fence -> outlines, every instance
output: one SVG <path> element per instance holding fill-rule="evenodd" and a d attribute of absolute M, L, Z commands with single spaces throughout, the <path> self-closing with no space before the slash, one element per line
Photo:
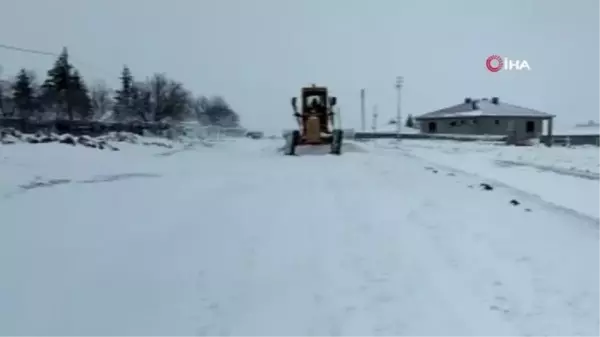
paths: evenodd
<path fill-rule="evenodd" d="M 482 135 L 465 135 L 443 134 L 412 133 L 410 134 L 401 134 L 399 138 L 406 139 L 424 139 L 445 140 L 468 141 L 481 141 L 506 142 L 508 136 Z M 600 135 L 594 134 L 587 135 L 552 135 L 552 144 L 555 145 L 569 146 L 576 145 L 592 145 L 599 146 L 600 142 Z M 359 140 L 380 139 L 396 139 L 398 135 L 394 132 L 355 132 L 355 139 Z M 547 142 L 548 136 L 541 136 L 539 140 L 543 143 Z"/>
<path fill-rule="evenodd" d="M 593 134 L 587 135 L 581 134 L 583 135 L 554 135 L 552 141 L 554 145 L 570 146 L 585 145 L 591 145 L 600 146 L 600 135 L 595 135 Z M 548 136 L 543 136 L 539 139 L 543 142 L 547 139 Z"/>
<path fill-rule="evenodd" d="M 495 141 L 502 142 L 507 140 L 507 136 L 488 135 L 469 135 L 447 134 L 438 134 L 416 133 L 400 133 L 400 139 L 425 139 L 446 140 L 469 141 L 478 141 L 482 140 L 491 141 Z M 355 132 L 355 139 L 359 140 L 363 139 L 367 140 L 370 139 L 396 139 L 398 137 L 396 132 Z"/>
<path fill-rule="evenodd" d="M 70 120 L 59 120 L 39 121 L 20 118 L 0 118 L 0 128 L 12 128 L 24 133 L 32 134 L 41 132 L 46 133 L 51 132 L 59 134 L 71 134 L 77 136 L 85 135 L 96 137 L 111 132 L 129 132 L 141 135 L 148 133 L 161 136 L 172 137 L 183 136 L 194 137 L 214 141 L 222 141 L 233 138 L 242 137 L 247 137 L 255 139 L 263 138 L 264 134 L 259 131 L 249 131 L 242 127 L 232 128 L 213 126 L 204 126 L 195 121 L 189 122 L 151 123 L 136 122 L 120 123 L 92 121 Z"/>
<path fill-rule="evenodd" d="M 245 137 L 256 138 L 262 138 L 262 133 L 255 131 L 248 131 L 247 129 L 239 127 L 231 127 L 209 126 L 202 125 L 195 122 L 189 123 L 184 123 L 174 125 L 180 132 L 188 136 L 214 141 L 222 141 L 233 138 Z"/>
<path fill-rule="evenodd" d="M 130 132 L 141 135 L 146 131 L 156 134 L 161 134 L 170 129 L 170 125 L 166 123 L 144 123 L 140 122 L 126 123 L 113 123 L 93 121 L 71 120 L 60 120 L 40 121 L 21 118 L 0 118 L 0 128 L 13 128 L 23 133 L 54 132 L 60 134 L 70 133 L 77 136 L 81 135 L 98 136 L 110 132 Z"/>

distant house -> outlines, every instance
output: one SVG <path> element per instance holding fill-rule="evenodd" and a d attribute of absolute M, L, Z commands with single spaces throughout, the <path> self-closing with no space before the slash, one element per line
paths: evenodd
<path fill-rule="evenodd" d="M 589 120 L 587 123 L 583 124 L 576 124 L 575 127 L 578 128 L 596 128 L 600 127 L 600 123 L 596 121 L 592 120 Z"/>
<path fill-rule="evenodd" d="M 547 113 L 506 103 L 500 101 L 498 97 L 478 99 L 465 98 L 462 103 L 420 115 L 414 119 L 419 122 L 421 133 L 428 133 L 485 135 L 506 135 L 511 136 L 516 140 L 539 138 L 543 133 L 543 121 L 548 121 L 548 135 L 552 134 L 552 121 L 555 116 Z"/>

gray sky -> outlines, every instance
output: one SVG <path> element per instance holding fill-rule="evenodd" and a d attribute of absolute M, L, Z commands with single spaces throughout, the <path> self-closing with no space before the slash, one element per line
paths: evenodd
<path fill-rule="evenodd" d="M 368 112 L 377 103 L 382 121 L 396 116 L 395 75 L 403 75 L 402 108 L 404 114 L 420 114 L 460 102 L 465 96 L 478 97 L 498 96 L 504 101 L 557 114 L 557 124 L 569 125 L 599 117 L 599 0 L 362 0 L 0 0 L 0 43 L 58 52 L 64 44 L 68 47 L 74 62 L 88 81 L 100 78 L 116 88 L 121 65 L 128 64 L 138 79 L 163 71 L 197 93 L 223 95 L 240 114 L 245 126 L 276 129 L 294 126 L 289 99 L 298 94 L 301 86 L 313 83 L 329 86 L 338 99 L 344 127 L 360 127 L 360 88 L 366 88 Z M 42 78 L 55 59 L 51 57 L 24 54 L 0 49 L 0 64 L 4 69 L 2 77 L 13 76 L 20 67 L 34 69 Z M 485 67 L 485 59 L 492 54 L 528 61 L 532 71 L 489 73 Z"/>

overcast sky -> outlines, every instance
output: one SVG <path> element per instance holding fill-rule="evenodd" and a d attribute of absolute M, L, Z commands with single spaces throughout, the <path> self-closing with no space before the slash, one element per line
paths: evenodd
<path fill-rule="evenodd" d="M 480 97 L 499 96 L 500 100 L 556 114 L 558 124 L 570 124 L 599 118 L 599 0 L 363 0 L 0 0 L 0 43 L 35 49 L 59 52 L 62 46 L 68 46 L 74 62 L 88 81 L 101 79 L 117 87 L 120 68 L 127 63 L 139 80 L 155 72 L 165 72 L 197 93 L 223 95 L 240 114 L 245 126 L 275 129 L 294 126 L 289 99 L 298 94 L 300 87 L 312 83 L 329 86 L 338 99 L 344 127 L 360 127 L 360 88 L 366 88 L 368 113 L 376 103 L 382 120 L 394 118 L 396 111 L 395 75 L 403 75 L 402 114 L 420 114 L 460 102 L 467 96 Z M 52 57 L 26 54 L 0 49 L 0 62 L 3 78 L 12 77 L 21 66 L 33 69 L 42 77 L 54 61 Z M 489 73 L 485 67 L 485 59 L 492 54 L 528 62 L 532 71 Z"/>

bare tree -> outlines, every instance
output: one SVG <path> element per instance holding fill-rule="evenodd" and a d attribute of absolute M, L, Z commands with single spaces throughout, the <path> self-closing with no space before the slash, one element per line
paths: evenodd
<path fill-rule="evenodd" d="M 6 81 L 2 80 L 3 71 L 4 69 L 2 65 L 0 65 L 0 117 L 5 117 L 9 114 L 5 110 L 6 108 L 4 103 L 5 95 L 5 91 L 7 87 L 9 87 L 10 83 Z"/>
<path fill-rule="evenodd" d="M 136 119 L 138 116 L 143 122 L 148 122 L 153 120 L 152 107 L 151 100 L 152 94 L 148 83 L 138 82 L 133 84 L 131 92 L 131 110 Z"/>
<path fill-rule="evenodd" d="M 161 121 L 167 119 L 172 119 L 179 120 L 184 119 L 190 116 L 192 111 L 191 94 L 185 89 L 181 83 L 169 79 L 163 74 L 155 74 L 148 82 L 148 87 L 150 95 L 150 113 L 149 117 L 156 121 Z"/>
<path fill-rule="evenodd" d="M 114 102 L 111 96 L 111 91 L 108 87 L 104 81 L 96 81 L 92 86 L 90 90 L 91 100 L 92 100 L 93 118 L 95 120 L 101 119 L 102 117 L 106 116 L 107 112 L 111 110 L 114 106 Z"/>
<path fill-rule="evenodd" d="M 5 117 L 8 115 L 4 102 L 5 100 L 5 88 L 9 86 L 9 84 L 7 81 L 3 81 L 0 77 L 0 116 Z"/>
<path fill-rule="evenodd" d="M 239 116 L 232 109 L 222 96 L 212 96 L 208 101 L 209 106 L 205 113 L 207 115 L 211 125 L 215 125 L 223 127 L 239 127 Z"/>
<path fill-rule="evenodd" d="M 210 107 L 210 103 L 209 99 L 205 96 L 199 96 L 194 99 L 191 104 L 191 109 L 193 113 L 195 118 L 197 119 L 200 124 L 206 125 L 210 125 L 210 120 L 207 113 Z"/>
<path fill-rule="evenodd" d="M 149 81 L 148 85 L 150 92 L 150 99 L 151 103 L 150 107 L 150 113 L 155 120 L 159 120 L 163 118 L 163 112 L 165 104 L 167 93 L 169 80 L 167 78 L 165 74 L 155 74 Z"/>
<path fill-rule="evenodd" d="M 185 89 L 181 83 L 170 81 L 168 91 L 164 112 L 166 116 L 176 120 L 182 120 L 186 119 L 191 116 L 191 107 L 190 103 L 191 99 L 191 94 Z"/>

